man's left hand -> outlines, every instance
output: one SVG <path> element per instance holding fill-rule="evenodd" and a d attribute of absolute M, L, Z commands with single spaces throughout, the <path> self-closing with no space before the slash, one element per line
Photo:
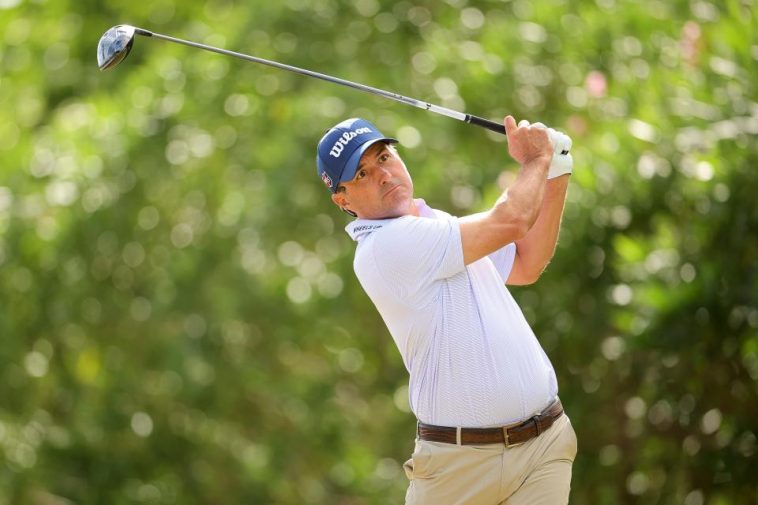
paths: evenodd
<path fill-rule="evenodd" d="M 573 163 L 573 159 L 570 150 L 572 146 L 572 141 L 569 136 L 552 128 L 547 127 L 543 124 L 538 122 L 531 125 L 534 126 L 547 129 L 554 151 L 554 154 L 549 169 L 547 179 L 552 179 L 564 175 L 572 173 Z"/>

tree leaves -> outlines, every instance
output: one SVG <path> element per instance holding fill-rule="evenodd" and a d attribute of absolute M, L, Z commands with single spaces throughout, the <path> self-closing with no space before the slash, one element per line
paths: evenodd
<path fill-rule="evenodd" d="M 128 59 L 104 74 L 96 70 L 95 50 L 100 34 L 119 21 L 295 65 L 498 120 L 506 113 L 544 122 L 573 136 L 576 166 L 557 254 L 538 284 L 513 290 L 556 367 L 563 399 L 579 437 L 572 503 L 750 503 L 755 495 L 758 297 L 756 291 L 756 90 L 755 18 L 746 3 L 659 2 L 642 11 L 637 2 L 436 2 L 411 3 L 306 1 L 259 4 L 154 2 L 144 9 L 50 0 L 43 4 L 0 1 L 0 307 L 0 466 L 0 502 L 134 503 L 385 503 L 402 501 L 406 483 L 399 466 L 413 448 L 414 420 L 403 401 L 407 376 L 387 329 L 351 272 L 353 245 L 341 229 L 349 220 L 332 205 L 314 169 L 315 144 L 325 129 L 345 117 L 363 116 L 408 144 L 399 148 L 414 178 L 416 191 L 431 204 L 463 215 L 491 205 L 515 168 L 501 136 L 332 84 L 140 37 Z"/>

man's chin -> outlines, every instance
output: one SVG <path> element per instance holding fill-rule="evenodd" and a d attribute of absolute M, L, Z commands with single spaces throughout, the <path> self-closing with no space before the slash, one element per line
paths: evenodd
<path fill-rule="evenodd" d="M 368 215 L 358 216 L 364 219 L 380 220 L 383 219 L 391 219 L 414 214 L 411 206 L 406 204 L 402 204 L 383 209 L 381 211 Z"/>
<path fill-rule="evenodd" d="M 413 203 L 412 199 L 403 198 L 394 203 L 396 204 L 389 207 L 386 218 L 395 218 L 413 214 Z"/>

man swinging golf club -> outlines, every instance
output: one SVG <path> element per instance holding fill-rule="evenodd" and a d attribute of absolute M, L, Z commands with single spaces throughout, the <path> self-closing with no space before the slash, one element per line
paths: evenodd
<path fill-rule="evenodd" d="M 358 217 L 345 228 L 357 244 L 354 267 L 358 279 L 384 319 L 409 372 L 410 407 L 418 419 L 415 450 L 404 466 L 410 482 L 405 503 L 444 505 L 463 504 L 554 505 L 568 502 L 572 464 L 577 451 L 576 436 L 559 400 L 556 377 L 551 364 L 505 284 L 526 285 L 537 281 L 555 251 L 572 163 L 570 138 L 558 131 L 507 116 L 504 121 L 510 156 L 522 166 L 516 179 L 488 211 L 459 218 L 429 207 L 422 199 L 414 199 L 412 178 L 393 144 L 397 143 L 364 119 L 347 119 L 327 131 L 317 146 L 317 170 L 337 206 Z"/>
<path fill-rule="evenodd" d="M 539 123 L 517 122 L 509 115 L 502 124 L 340 78 L 127 25 L 119 25 L 105 31 L 98 44 L 97 57 L 100 70 L 112 69 L 130 53 L 137 35 L 209 51 L 350 87 L 507 135 L 510 154 L 522 167 L 515 181 L 489 211 L 460 218 L 430 208 L 422 199 L 414 199 L 411 177 L 393 145 L 397 140 L 383 136 L 371 123 L 360 119 L 348 119 L 329 130 L 318 144 L 318 174 L 331 191 L 334 203 L 357 217 L 346 229 L 358 243 L 354 265 L 358 278 L 386 322 L 410 374 L 410 405 L 418 419 L 417 442 L 412 458 L 404 466 L 411 482 L 405 501 L 410 504 L 560 504 L 568 501 L 572 463 L 576 453 L 576 437 L 557 397 L 557 383 L 552 366 L 504 284 L 529 284 L 539 277 L 554 253 L 572 164 L 570 138 Z"/>
<path fill-rule="evenodd" d="M 346 229 L 358 243 L 354 265 L 360 282 L 383 317 L 410 373 L 410 405 L 418 420 L 416 448 L 404 468 L 411 482 L 405 501 L 410 504 L 560 504 L 568 501 L 572 463 L 576 453 L 576 437 L 557 397 L 557 383 L 552 366 L 505 285 L 533 283 L 539 277 L 554 253 L 572 164 L 570 138 L 539 123 L 517 122 L 509 115 L 502 126 L 488 120 L 340 78 L 127 25 L 119 25 L 105 31 L 98 44 L 97 57 L 100 70 L 112 69 L 130 53 L 136 35 L 188 46 L 278 68 L 367 92 L 507 135 L 510 155 L 522 166 L 516 180 L 488 211 L 460 218 L 430 208 L 422 199 L 414 199 L 411 177 L 393 145 L 397 140 L 383 136 L 371 123 L 360 119 L 348 119 L 329 130 L 318 144 L 318 172 L 338 206 L 357 217 Z"/>

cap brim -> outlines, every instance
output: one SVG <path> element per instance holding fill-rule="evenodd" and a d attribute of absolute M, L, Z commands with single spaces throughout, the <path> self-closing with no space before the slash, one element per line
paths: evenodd
<path fill-rule="evenodd" d="M 349 181 L 354 178 L 356 172 L 362 156 L 365 151 L 378 142 L 382 142 L 390 144 L 398 143 L 398 140 L 390 137 L 385 137 L 383 138 L 373 139 L 365 143 L 353 152 L 347 162 L 339 180 L 335 186 L 335 189 L 340 183 Z"/>

